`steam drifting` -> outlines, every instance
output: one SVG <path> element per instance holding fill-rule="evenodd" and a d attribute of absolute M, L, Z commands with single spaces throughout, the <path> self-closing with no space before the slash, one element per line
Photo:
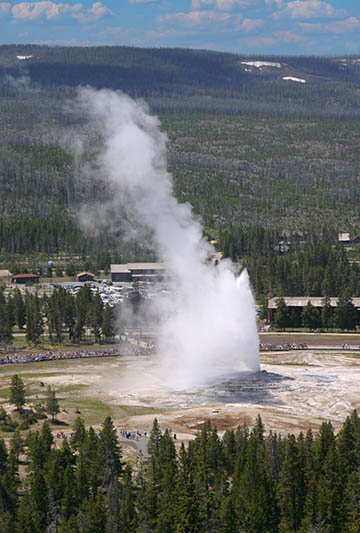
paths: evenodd
<path fill-rule="evenodd" d="M 243 271 L 238 278 L 233 274 L 231 261 L 222 261 L 216 266 L 207 261 L 215 249 L 203 239 L 201 225 L 193 214 L 189 204 L 179 204 L 174 196 L 172 176 L 168 172 L 166 166 L 166 136 L 160 129 L 159 120 L 150 114 L 145 103 L 136 102 L 122 93 L 105 90 L 98 91 L 88 88 L 79 90 L 78 103 L 82 110 L 96 127 L 102 138 L 96 161 L 97 170 L 110 186 L 113 194 L 112 208 L 117 205 L 127 209 L 143 227 L 150 229 L 154 248 L 160 260 L 165 263 L 171 274 L 171 291 L 157 303 L 161 319 L 158 343 L 158 372 L 173 386 L 185 387 L 204 384 L 209 380 L 229 372 L 245 370 L 259 371 L 258 342 L 254 303 L 247 272 Z"/>

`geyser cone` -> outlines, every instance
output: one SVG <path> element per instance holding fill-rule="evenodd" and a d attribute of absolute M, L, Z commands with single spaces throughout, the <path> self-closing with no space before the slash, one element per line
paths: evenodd
<path fill-rule="evenodd" d="M 166 135 L 161 131 L 158 119 L 150 114 L 145 104 L 136 102 L 122 93 L 105 90 L 81 89 L 79 93 L 80 104 L 89 117 L 97 122 L 98 130 L 103 137 L 100 151 L 97 156 L 97 167 L 110 186 L 113 194 L 112 207 L 120 205 L 142 225 L 151 229 L 154 247 L 160 260 L 165 262 L 170 273 L 170 292 L 152 304 L 156 307 L 156 315 L 161 317 L 158 344 L 159 372 L 168 381 L 185 387 L 203 383 L 209 379 L 232 371 L 247 370 L 255 371 L 259 370 L 258 339 L 254 301 L 246 271 L 236 278 L 230 260 L 222 261 L 216 266 L 208 260 L 215 249 L 204 240 L 201 224 L 194 216 L 190 204 L 179 204 L 174 195 L 172 177 L 166 169 Z"/>

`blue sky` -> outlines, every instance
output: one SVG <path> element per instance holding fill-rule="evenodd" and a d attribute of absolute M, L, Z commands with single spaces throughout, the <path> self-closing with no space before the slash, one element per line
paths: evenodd
<path fill-rule="evenodd" d="M 128 45 L 144 47 L 176 47 L 199 48 L 255 55 L 271 54 L 296 55 L 333 55 L 360 54 L 360 0 L 157 0 L 148 0 L 56 1 L 0 1 L 0 44 L 29 43 L 64 45 Z"/>

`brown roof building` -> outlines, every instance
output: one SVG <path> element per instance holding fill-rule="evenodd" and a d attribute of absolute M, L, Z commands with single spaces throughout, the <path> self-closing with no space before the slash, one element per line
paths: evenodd
<path fill-rule="evenodd" d="M 12 278 L 12 283 L 21 284 L 31 283 L 38 282 L 41 275 L 29 273 L 23 273 L 25 274 L 20 274 L 12 275 L 11 280 Z"/>
<path fill-rule="evenodd" d="M 94 281 L 95 276 L 93 273 L 89 272 L 79 272 L 76 277 L 79 282 Z"/>

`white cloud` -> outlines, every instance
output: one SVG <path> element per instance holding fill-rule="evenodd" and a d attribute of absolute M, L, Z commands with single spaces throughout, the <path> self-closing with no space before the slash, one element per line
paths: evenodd
<path fill-rule="evenodd" d="M 295 0 L 292 2 L 288 3 L 286 7 L 282 10 L 281 15 L 285 17 L 289 17 L 293 19 L 328 18 L 334 18 L 346 15 L 346 11 L 342 9 L 336 9 L 326 2 L 319 0 Z"/>
<path fill-rule="evenodd" d="M 89 9 L 76 13 L 72 14 L 72 17 L 78 20 L 82 24 L 87 24 L 105 16 L 112 12 L 107 8 L 100 2 L 95 2 Z"/>
<path fill-rule="evenodd" d="M 192 8 L 196 10 L 200 9 L 203 7 L 213 6 L 216 3 L 215 0 L 192 0 Z"/>
<path fill-rule="evenodd" d="M 281 8 L 283 5 L 283 0 L 265 0 L 265 4 L 268 6 L 272 7 L 273 5 L 279 8 Z"/>
<path fill-rule="evenodd" d="M 231 15 L 226 13 L 221 13 L 213 11 L 192 11 L 188 13 L 182 12 L 160 16 L 157 20 L 161 23 L 165 23 L 174 22 L 181 25 L 199 26 L 205 23 L 209 23 L 216 22 L 216 23 L 228 21 L 231 17 Z"/>
<path fill-rule="evenodd" d="M 24 2 L 16 4 L 12 7 L 12 15 L 14 19 L 31 21 L 41 19 L 51 20 L 56 19 L 66 14 L 74 18 L 83 24 L 96 20 L 111 12 L 100 2 L 96 2 L 89 8 L 86 10 L 80 2 L 72 6 L 64 3 L 57 3 L 50 1 L 41 1 L 39 2 Z"/>
<path fill-rule="evenodd" d="M 327 33 L 338 34 L 349 33 L 360 30 L 360 20 L 355 17 L 350 17 L 346 19 L 347 20 L 330 22 L 326 24 L 319 24 L 303 23 L 299 24 L 302 30 L 309 33 Z"/>
<path fill-rule="evenodd" d="M 253 19 L 245 18 L 240 14 L 233 14 L 221 11 L 213 10 L 199 10 L 187 13 L 181 12 L 159 16 L 157 20 L 162 25 L 171 25 L 177 27 L 193 27 L 198 29 L 215 24 L 221 24 L 233 29 L 235 31 L 240 31 L 246 33 L 250 33 L 264 25 L 264 21 L 260 19 Z"/>
<path fill-rule="evenodd" d="M 78 9 L 79 4 L 74 6 L 70 6 L 66 4 L 57 4 L 50 1 L 41 1 L 39 2 L 25 2 L 14 5 L 12 9 L 12 14 L 15 19 L 28 20 L 35 20 L 39 18 L 45 18 L 49 20 L 59 17 L 61 15 L 74 9 Z"/>
<path fill-rule="evenodd" d="M 246 32 L 250 32 L 263 26 L 264 22 L 263 20 L 259 19 L 251 19 L 245 18 L 245 19 L 241 21 L 240 28 L 241 29 Z"/>
<path fill-rule="evenodd" d="M 257 49 L 258 50 L 265 50 L 270 47 L 274 46 L 277 42 L 274 38 L 265 36 L 261 37 L 262 36 L 257 36 L 255 37 L 247 38 L 241 40 L 241 44 L 245 46 L 249 49 L 253 50 Z"/>
<path fill-rule="evenodd" d="M 302 37 L 295 33 L 290 31 L 285 30 L 281 30 L 274 33 L 274 34 L 278 39 L 280 41 L 286 43 L 298 43 L 302 41 L 303 41 L 303 37 Z"/>
<path fill-rule="evenodd" d="M 10 3 L 6 2 L 0 2 L 0 16 L 4 15 L 8 13 L 9 13 L 10 9 Z"/>
<path fill-rule="evenodd" d="M 247 0 L 192 0 L 192 8 L 196 10 L 205 7 L 213 6 L 219 9 L 224 11 L 228 11 L 237 8 L 244 8 L 257 7 L 259 3 L 262 4 L 263 0 Z"/>
<path fill-rule="evenodd" d="M 87 40 L 80 41 L 76 39 L 72 39 L 64 40 L 59 39 L 57 40 L 44 40 L 32 41 L 31 44 L 50 46 L 89 46 L 93 43 Z"/>

